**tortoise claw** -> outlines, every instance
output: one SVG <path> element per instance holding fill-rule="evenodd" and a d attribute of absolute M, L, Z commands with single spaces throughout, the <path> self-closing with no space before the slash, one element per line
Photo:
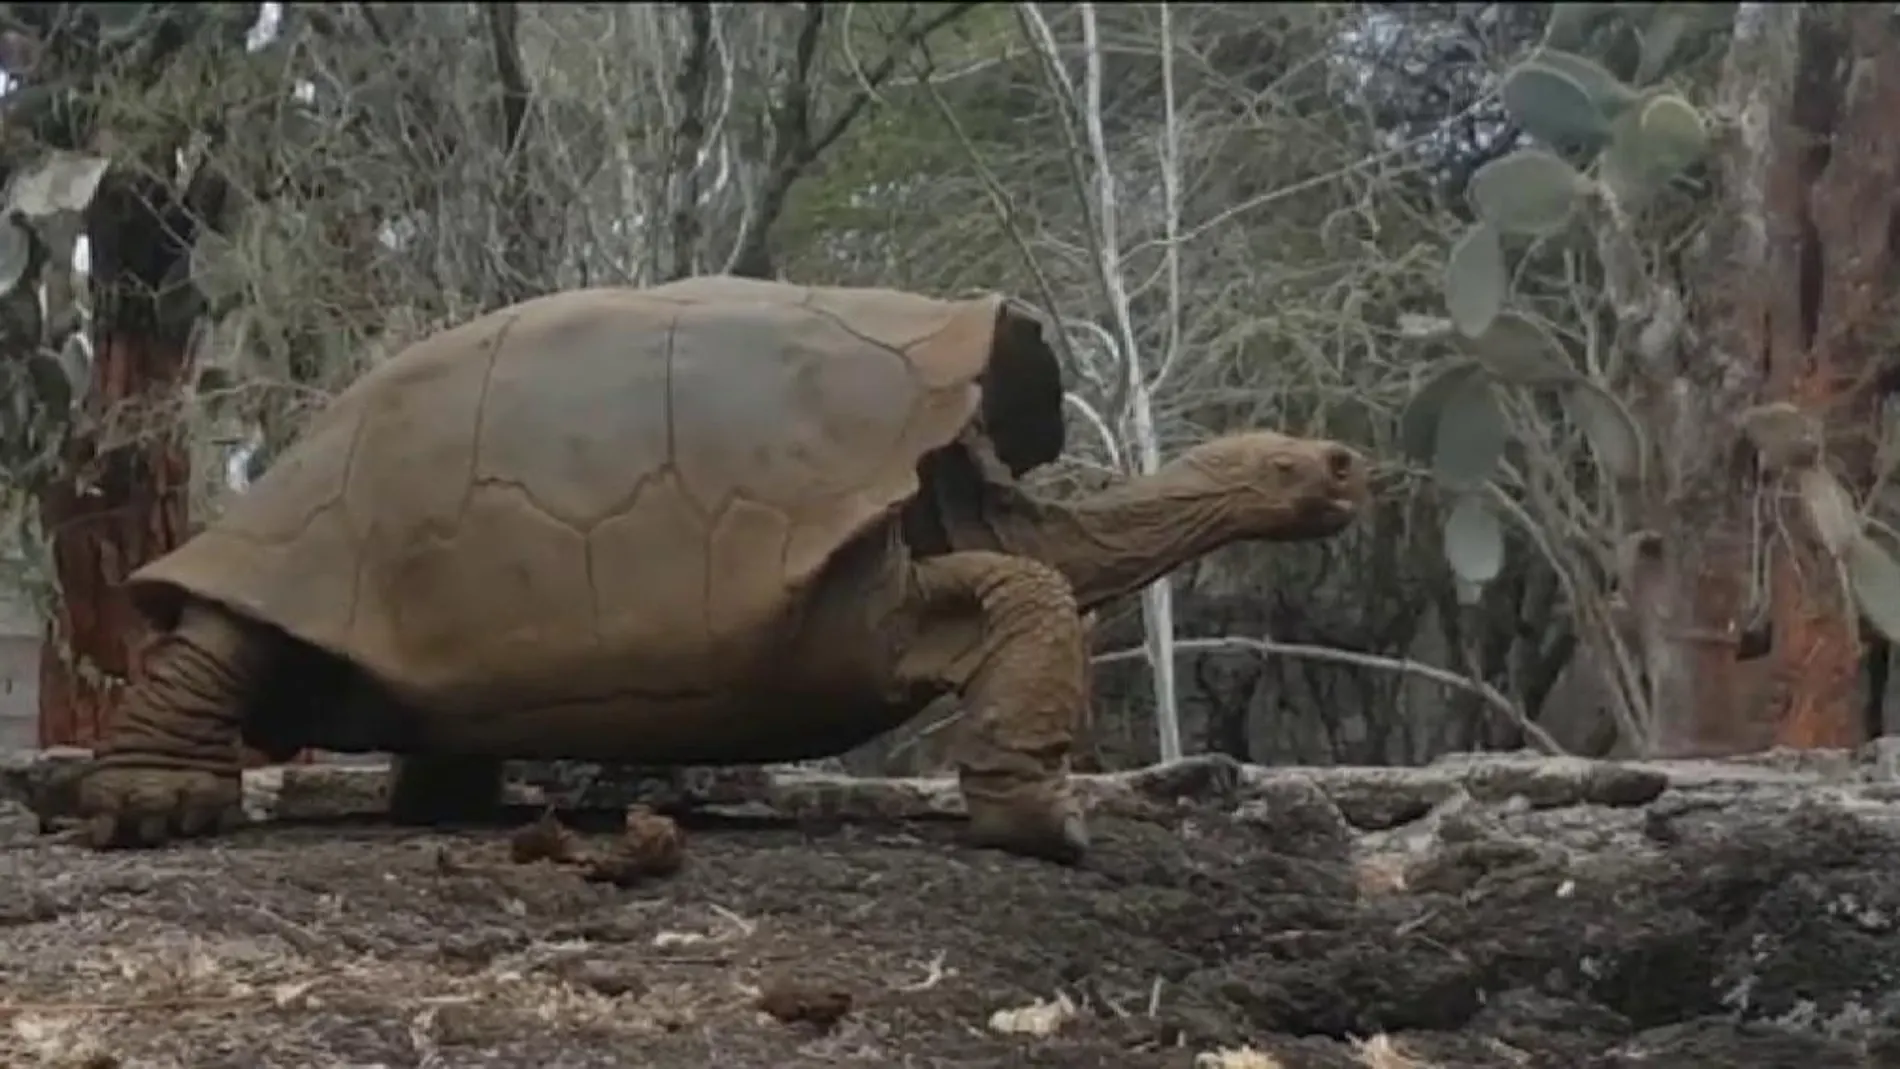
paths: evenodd
<path fill-rule="evenodd" d="M 102 767 L 89 773 L 79 789 L 79 809 L 86 822 L 88 840 L 95 849 L 157 847 L 175 838 L 193 838 L 216 833 L 235 824 L 241 792 L 239 776 L 194 769 Z"/>

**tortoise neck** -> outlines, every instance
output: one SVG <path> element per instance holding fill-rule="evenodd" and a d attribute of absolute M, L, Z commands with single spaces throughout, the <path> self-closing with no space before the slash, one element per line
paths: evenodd
<path fill-rule="evenodd" d="M 1003 549 L 1038 559 L 1060 571 L 1070 582 L 1080 610 L 1086 612 L 1140 589 L 1183 564 L 1243 537 L 1230 497 L 1185 468 L 1170 466 L 1152 475 L 1132 479 L 1091 495 L 1068 501 L 1043 500 L 1018 491 L 1019 500 L 996 517 L 992 526 Z"/>

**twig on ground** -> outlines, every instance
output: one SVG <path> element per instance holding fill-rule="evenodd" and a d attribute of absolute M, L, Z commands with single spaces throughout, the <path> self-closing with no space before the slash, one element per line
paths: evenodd
<path fill-rule="evenodd" d="M 896 990 L 906 993 L 915 993 L 929 990 L 939 985 L 950 971 L 945 969 L 947 951 L 938 951 L 926 965 L 926 975 L 919 981 L 898 985 Z"/>

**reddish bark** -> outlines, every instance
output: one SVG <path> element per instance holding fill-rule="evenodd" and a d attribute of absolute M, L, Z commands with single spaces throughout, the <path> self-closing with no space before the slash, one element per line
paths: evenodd
<path fill-rule="evenodd" d="M 1826 463 L 1852 490 L 1863 494 L 1872 483 L 1874 334 L 1886 320 L 1894 264 L 1889 235 L 1900 199 L 1900 42 L 1881 9 L 1822 10 L 1758 6 L 1732 48 L 1721 101 L 1725 114 L 1742 118 L 1717 166 L 1725 199 L 1697 290 L 1703 343 L 1679 369 L 1699 407 L 1688 425 L 1721 427 L 1752 402 L 1787 400 L 1821 419 L 1828 431 Z M 1785 484 L 1743 485 L 1717 458 L 1727 448 L 1725 434 L 1714 454 L 1699 457 L 1686 494 L 1658 509 L 1671 515 L 1689 580 L 1675 587 L 1697 635 L 1739 635 L 1751 588 L 1750 556 L 1765 551 L 1773 648 L 1762 662 L 1736 663 L 1731 648 L 1713 641 L 1677 655 L 1690 668 L 1677 691 L 1689 710 L 1674 740 L 1681 748 L 1712 752 L 1853 744 L 1863 737 L 1860 648 L 1851 601 L 1835 580 L 1836 566 L 1812 537 L 1802 508 L 1784 495 Z M 1758 535 L 1748 502 L 1758 494 L 1783 508 Z"/>
<path fill-rule="evenodd" d="M 40 740 L 43 745 L 91 745 L 109 725 L 119 694 L 134 673 L 146 630 L 123 589 L 123 580 L 138 567 L 175 547 L 187 533 L 189 457 L 171 420 L 142 418 L 173 397 L 188 370 L 189 324 L 159 304 L 157 284 L 187 251 L 195 235 L 194 216 L 160 183 L 112 174 L 103 182 L 87 215 L 95 298 L 92 378 L 86 401 L 87 415 L 68 442 L 62 473 L 40 491 L 41 523 L 50 541 L 60 596 L 47 630 L 40 666 Z M 110 413 L 116 427 L 143 431 L 122 435 L 128 441 L 101 449 L 93 429 Z"/>
<path fill-rule="evenodd" d="M 146 633 L 121 584 L 132 570 L 177 546 L 186 532 L 189 465 L 182 444 L 169 435 L 95 454 L 88 441 L 77 441 L 67 459 L 82 476 L 57 482 L 41 498 L 41 519 L 50 537 L 61 596 L 49 625 L 41 661 L 40 744 L 89 746 L 102 734 L 114 708 L 117 694 L 137 669 L 135 654 Z M 94 394 L 104 406 L 147 401 L 171 389 L 185 369 L 187 358 L 181 348 L 119 333 L 100 338 L 94 372 Z M 97 492 L 86 493 L 85 480 L 89 474 Z M 77 669 L 67 661 L 66 650 L 81 662 Z"/>
<path fill-rule="evenodd" d="M 1825 155 L 1804 151 L 1806 235 L 1810 276 L 1803 280 L 1804 320 L 1812 326 L 1802 345 L 1777 346 L 1771 358 L 1771 396 L 1791 400 L 1823 421 L 1833 470 L 1860 494 L 1873 487 L 1878 403 L 1871 390 L 1878 348 L 1871 340 L 1886 332 L 1895 280 L 1892 229 L 1900 213 L 1900 54 L 1900 40 L 1884 10 L 1847 8 L 1842 25 L 1817 28 L 1809 44 L 1808 67 L 1827 72 L 1795 102 L 1796 117 L 1812 136 L 1808 143 L 1828 145 Z M 1855 608 L 1825 553 L 1799 520 L 1788 525 L 1799 543 L 1776 555 L 1773 586 L 1777 640 L 1776 719 L 1773 741 L 1790 746 L 1841 746 L 1861 743 L 1865 728 L 1860 697 L 1862 652 L 1855 627 Z"/>
<path fill-rule="evenodd" d="M 1666 751 L 1710 755 L 1739 753 L 1755 749 L 1763 716 L 1759 683 L 1764 674 L 1760 662 L 1737 661 L 1737 641 L 1750 611 L 1748 586 L 1749 556 L 1746 539 L 1735 537 L 1710 537 L 1703 541 L 1692 589 L 1694 620 L 1689 647 L 1695 689 L 1686 738 L 1673 738 Z M 1745 529 L 1746 519 L 1731 518 L 1723 527 Z M 1714 641 L 1717 636 L 1728 636 L 1730 641 Z"/>

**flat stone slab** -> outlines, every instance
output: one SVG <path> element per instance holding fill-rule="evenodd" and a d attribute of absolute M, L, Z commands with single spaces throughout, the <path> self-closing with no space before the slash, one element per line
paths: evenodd
<path fill-rule="evenodd" d="M 1885 802 L 1900 794 L 1900 749 L 1883 740 L 1855 751 L 1772 752 L 1731 759 L 1605 761 L 1521 753 L 1453 755 L 1421 767 L 1262 766 L 1209 754 L 1135 770 L 1073 777 L 1079 798 L 1090 809 L 1142 813 L 1184 802 L 1232 805 L 1278 794 L 1289 785 L 1310 785 L 1325 795 L 1355 830 L 1374 831 L 1408 825 L 1455 799 L 1541 810 L 1580 806 L 1632 807 L 1646 805 L 1666 793 L 1779 786 L 1819 788 Z M 713 810 L 792 820 L 883 821 L 963 816 L 963 805 L 954 777 L 873 778 L 793 765 L 657 769 L 575 762 L 510 762 L 505 798 L 513 805 L 578 810 L 614 809 L 639 804 L 665 811 Z M 275 766 L 245 770 L 243 811 L 254 822 L 371 817 L 387 810 L 390 764 L 379 757 L 347 761 Z M 52 821 L 74 815 L 77 779 L 91 757 L 87 750 L 64 748 L 0 754 L 0 799 Z"/>

